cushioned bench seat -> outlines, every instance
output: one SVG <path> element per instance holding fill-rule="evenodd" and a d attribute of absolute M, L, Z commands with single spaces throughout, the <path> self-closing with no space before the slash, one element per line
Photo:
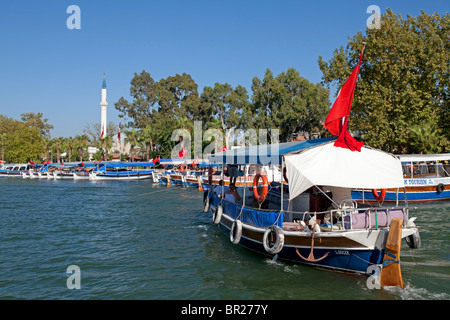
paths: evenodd
<path fill-rule="evenodd" d="M 377 228 L 386 227 L 390 226 L 390 224 L 393 218 L 398 218 L 405 219 L 402 209 L 387 210 L 376 210 L 372 209 L 372 210 L 366 212 L 358 213 L 353 213 L 349 215 L 344 215 L 344 225 L 346 229 L 354 229 Z"/>

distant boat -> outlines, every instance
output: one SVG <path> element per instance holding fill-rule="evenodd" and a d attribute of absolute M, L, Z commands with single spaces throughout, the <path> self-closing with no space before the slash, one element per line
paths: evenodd
<path fill-rule="evenodd" d="M 31 166 L 30 164 L 5 164 L 0 171 L 0 176 L 17 177 L 22 177 L 23 173 L 27 173 Z"/>
<path fill-rule="evenodd" d="M 398 193 L 398 200 L 402 201 L 406 198 L 407 202 L 419 202 L 446 201 L 450 200 L 450 153 L 445 154 L 404 155 L 398 155 L 402 164 L 404 183 L 404 192 Z M 393 189 L 387 189 L 385 190 L 354 190 L 352 193 L 352 198 L 360 202 L 372 202 L 377 201 L 375 197 L 385 202 L 393 202 L 397 201 L 397 190 Z"/>
<path fill-rule="evenodd" d="M 154 170 L 144 169 L 138 169 L 136 168 L 149 167 L 153 167 L 155 163 L 151 162 L 107 162 L 98 164 L 95 168 L 89 175 L 89 180 L 94 181 L 124 181 L 137 180 L 152 179 Z"/>

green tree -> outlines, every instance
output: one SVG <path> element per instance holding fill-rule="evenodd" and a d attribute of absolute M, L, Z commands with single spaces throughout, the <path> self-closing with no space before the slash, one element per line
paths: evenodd
<path fill-rule="evenodd" d="M 306 133 L 309 135 L 320 127 L 326 116 L 330 105 L 329 98 L 329 91 L 319 84 L 312 84 L 306 79 L 300 76 L 299 72 L 293 68 L 289 68 L 286 72 L 282 72 L 276 78 L 268 68 L 262 81 L 254 76 L 252 83 L 252 88 L 253 94 L 251 107 L 246 112 L 252 115 L 254 128 L 262 129 L 278 129 L 280 134 L 279 140 L 283 142 L 293 140 L 295 133 Z"/>
<path fill-rule="evenodd" d="M 4 161 L 4 149 L 7 138 L 7 133 L 0 133 L 0 140 L 2 151 L 1 156 L 1 160 Z"/>
<path fill-rule="evenodd" d="M 243 87 L 239 85 L 234 89 L 230 84 L 226 83 L 225 84 L 215 83 L 214 88 L 210 87 L 205 87 L 201 95 L 201 99 L 205 104 L 209 104 L 212 108 L 212 114 L 214 114 L 216 119 L 220 121 L 221 126 L 225 139 L 225 145 L 229 146 L 229 142 L 232 129 L 241 127 L 245 125 L 242 121 L 241 113 L 248 103 L 248 97 L 247 90 Z M 212 122 L 212 118 L 211 120 L 208 122 Z"/>
<path fill-rule="evenodd" d="M 6 134 L 6 139 L 2 140 L 4 161 L 12 163 L 27 162 L 31 160 L 35 161 L 39 161 L 42 157 L 45 151 L 44 140 L 40 133 L 39 129 L 35 127 L 30 127 L 23 122 L 12 119 L 8 119 L 6 124 L 4 121 L 1 125 L 2 135 Z"/>
<path fill-rule="evenodd" d="M 158 105 L 158 101 L 159 87 L 148 72 L 144 70 L 139 74 L 135 73 L 133 79 L 131 80 L 130 95 L 133 99 L 132 103 L 122 97 L 114 104 L 115 108 L 120 112 L 119 117 L 126 120 L 125 126 L 129 127 L 142 128 L 152 123 L 151 119 L 153 111 L 157 109 Z"/>
<path fill-rule="evenodd" d="M 416 146 L 411 144 L 411 129 L 426 123 L 437 126 L 435 133 L 439 138 L 439 145 L 442 149 L 449 148 L 450 134 L 449 126 L 450 50 L 450 17 L 448 13 L 443 16 L 437 14 L 429 15 L 422 11 L 418 17 L 409 16 L 405 19 L 388 9 L 381 18 L 381 29 L 367 29 L 365 33 L 359 32 L 349 40 L 345 49 L 342 47 L 336 50 L 328 63 L 319 56 L 319 66 L 323 73 L 323 83 L 340 88 L 355 67 L 359 58 L 363 42 L 367 42 L 355 92 L 349 124 L 350 130 L 358 130 L 367 144 L 388 151 L 398 153 L 409 153 L 417 150 Z"/>
<path fill-rule="evenodd" d="M 21 114 L 21 119 L 24 123 L 30 127 L 34 127 L 39 129 L 43 137 L 50 138 L 50 132 L 54 127 L 54 126 L 48 123 L 48 119 L 46 118 L 43 119 L 43 114 L 39 112 L 37 113 L 29 112 L 31 113 L 25 113 Z"/>
<path fill-rule="evenodd" d="M 181 117 L 189 118 L 192 121 L 195 117 L 195 111 L 199 110 L 195 107 L 199 104 L 198 90 L 198 86 L 189 74 L 184 73 L 181 75 L 177 74 L 174 76 L 170 76 L 166 79 L 161 79 L 158 84 L 158 102 L 160 107 L 159 112 L 162 112 L 168 116 L 171 116 L 177 119 Z"/>

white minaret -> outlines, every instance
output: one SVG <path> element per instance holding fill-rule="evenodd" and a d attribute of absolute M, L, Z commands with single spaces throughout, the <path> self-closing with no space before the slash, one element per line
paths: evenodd
<path fill-rule="evenodd" d="M 101 108 L 101 133 L 103 133 L 103 137 L 106 137 L 107 133 L 106 131 L 107 127 L 107 108 L 108 104 L 107 99 L 106 79 L 106 78 L 105 79 L 105 73 L 104 76 L 101 93 L 101 100 L 100 104 Z"/>

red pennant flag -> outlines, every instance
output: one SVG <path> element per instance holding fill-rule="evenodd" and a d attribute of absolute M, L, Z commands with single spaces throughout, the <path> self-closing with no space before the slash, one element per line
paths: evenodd
<path fill-rule="evenodd" d="M 198 157 L 193 161 L 192 166 L 196 166 L 198 163 L 199 162 Z"/>
<path fill-rule="evenodd" d="M 359 142 L 351 136 L 347 129 L 348 121 L 355 88 L 363 55 L 364 47 L 361 52 L 359 61 L 357 65 L 350 76 L 344 84 L 339 93 L 337 98 L 326 119 L 325 123 L 325 127 L 329 130 L 331 134 L 338 137 L 334 145 L 335 146 L 349 149 L 353 151 L 361 151 L 361 148 L 364 144 L 364 142 Z"/>
<path fill-rule="evenodd" d="M 227 150 L 227 146 L 225 146 L 219 151 L 222 152 Z"/>
<path fill-rule="evenodd" d="M 160 161 L 160 157 L 157 157 L 153 159 L 152 162 L 155 164 Z"/>

